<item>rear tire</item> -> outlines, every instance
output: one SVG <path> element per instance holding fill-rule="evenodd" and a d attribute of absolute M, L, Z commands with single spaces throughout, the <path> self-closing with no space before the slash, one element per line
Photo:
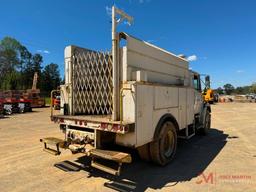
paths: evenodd
<path fill-rule="evenodd" d="M 151 161 L 150 150 L 150 144 L 148 143 L 144 145 L 137 148 L 137 150 L 141 159 L 144 161 L 149 162 Z"/>
<path fill-rule="evenodd" d="M 158 132 L 158 136 L 156 140 L 150 143 L 150 154 L 153 162 L 155 163 L 163 166 L 170 162 L 173 158 L 176 152 L 177 144 L 177 135 L 175 127 L 173 123 L 169 121 L 166 121 L 162 126 L 159 133 Z"/>
<path fill-rule="evenodd" d="M 207 132 L 208 134 L 210 127 L 211 129 L 211 115 L 209 110 L 206 110 L 206 112 L 204 122 L 203 128 L 200 129 L 200 131 L 203 135 L 207 135 Z"/>

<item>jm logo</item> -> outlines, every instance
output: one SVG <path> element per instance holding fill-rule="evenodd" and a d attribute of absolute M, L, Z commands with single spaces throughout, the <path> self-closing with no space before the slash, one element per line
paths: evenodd
<path fill-rule="evenodd" d="M 211 172 L 208 174 L 202 173 L 198 176 L 200 177 L 199 180 L 196 181 L 196 184 L 203 184 L 201 183 L 210 184 L 214 184 L 214 176 L 213 172 Z"/>

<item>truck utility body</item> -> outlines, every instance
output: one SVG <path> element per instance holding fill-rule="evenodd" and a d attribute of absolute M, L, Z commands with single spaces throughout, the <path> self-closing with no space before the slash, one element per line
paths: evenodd
<path fill-rule="evenodd" d="M 92 157 L 92 166 L 113 174 L 120 174 L 120 167 L 123 162 L 131 162 L 130 154 L 119 152 L 108 151 L 105 144 L 116 144 L 137 149 L 141 158 L 162 165 L 167 164 L 175 155 L 177 144 L 177 137 L 188 138 L 194 135 L 197 129 L 205 133 L 210 127 L 210 106 L 202 101 L 200 78 L 198 73 L 189 70 L 189 63 L 185 58 L 178 56 L 158 47 L 122 32 L 112 36 L 112 53 L 105 53 L 73 46 L 65 47 L 65 84 L 60 87 L 61 102 L 60 107 L 60 114 L 51 116 L 52 121 L 59 123 L 62 130 L 65 134 L 65 139 L 61 141 L 47 138 L 41 140 L 45 143 L 45 150 L 48 150 L 47 143 L 54 143 L 59 147 L 68 148 L 73 152 L 82 152 Z M 118 171 L 96 163 L 97 157 L 115 161 L 119 163 Z M 120 41 L 124 41 L 124 46 L 120 47 Z M 59 154 L 59 149 L 53 153 Z M 112 12 L 116 11 L 113 6 Z"/>

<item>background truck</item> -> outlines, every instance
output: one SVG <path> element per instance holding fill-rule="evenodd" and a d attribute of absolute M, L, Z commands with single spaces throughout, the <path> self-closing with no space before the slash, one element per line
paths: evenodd
<path fill-rule="evenodd" d="M 5 114 L 10 115 L 13 113 L 21 113 L 28 112 L 32 111 L 31 104 L 31 100 L 23 98 L 24 90 L 5 90 L 7 91 L 0 92 L 0 99 L 3 105 L 4 113 Z"/>
<path fill-rule="evenodd" d="M 0 118 L 3 117 L 4 110 L 3 107 L 3 101 L 0 96 Z"/>
<path fill-rule="evenodd" d="M 19 103 L 19 91 L 15 90 L 7 90 L 0 93 L 1 97 L 1 98 L 3 101 L 4 114 L 6 115 L 10 115 L 14 113 L 18 113 L 20 112 Z"/>
<path fill-rule="evenodd" d="M 189 63 L 185 58 L 177 56 L 165 50 L 146 42 L 133 37 L 123 32 L 116 33 L 117 15 L 131 22 L 132 18 L 122 11 L 112 7 L 112 53 L 104 53 L 74 46 L 65 47 L 65 84 L 60 87 L 61 99 L 61 107 L 60 114 L 55 115 L 52 113 L 51 120 L 60 124 L 60 128 L 66 136 L 64 140 L 52 137 L 41 139 L 44 144 L 44 150 L 54 154 L 60 154 L 59 148 L 69 148 L 73 153 L 80 152 L 84 153 L 92 158 L 91 166 L 115 175 L 119 175 L 122 163 L 131 163 L 131 154 L 110 150 L 109 146 L 114 144 L 137 149 L 141 158 L 145 160 L 154 162 L 160 165 L 165 165 L 173 159 L 177 146 L 177 138 L 191 138 L 197 130 L 206 134 L 210 127 L 211 117 L 210 105 L 204 102 L 202 96 L 200 75 L 196 72 L 189 70 Z M 101 158 L 118 162 L 118 168 L 114 169 L 101 164 L 96 159 Z M 57 149 L 49 148 L 48 144 L 56 145 Z M 124 41 L 124 46 L 120 47 L 120 41 Z"/>

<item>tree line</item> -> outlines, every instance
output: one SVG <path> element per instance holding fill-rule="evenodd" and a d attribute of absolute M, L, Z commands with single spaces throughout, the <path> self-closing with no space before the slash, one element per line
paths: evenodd
<path fill-rule="evenodd" d="M 60 85 L 61 79 L 58 65 L 54 63 L 47 64 L 45 67 L 42 67 L 43 60 L 43 56 L 39 53 L 33 54 L 23 45 L 18 41 L 14 38 L 10 37 L 4 37 L 0 42 L 0 90 L 20 90 L 31 89 L 33 82 L 33 77 L 35 72 L 37 72 L 39 76 L 37 86 L 45 96 L 49 94 L 51 90 L 56 89 Z"/>
<path fill-rule="evenodd" d="M 222 87 L 218 87 L 215 91 L 220 94 L 225 94 L 229 95 L 234 94 L 248 94 L 252 93 L 256 94 L 256 83 L 252 83 L 252 85 L 248 86 L 239 86 L 235 88 L 232 84 L 228 83 L 226 84 Z"/>

